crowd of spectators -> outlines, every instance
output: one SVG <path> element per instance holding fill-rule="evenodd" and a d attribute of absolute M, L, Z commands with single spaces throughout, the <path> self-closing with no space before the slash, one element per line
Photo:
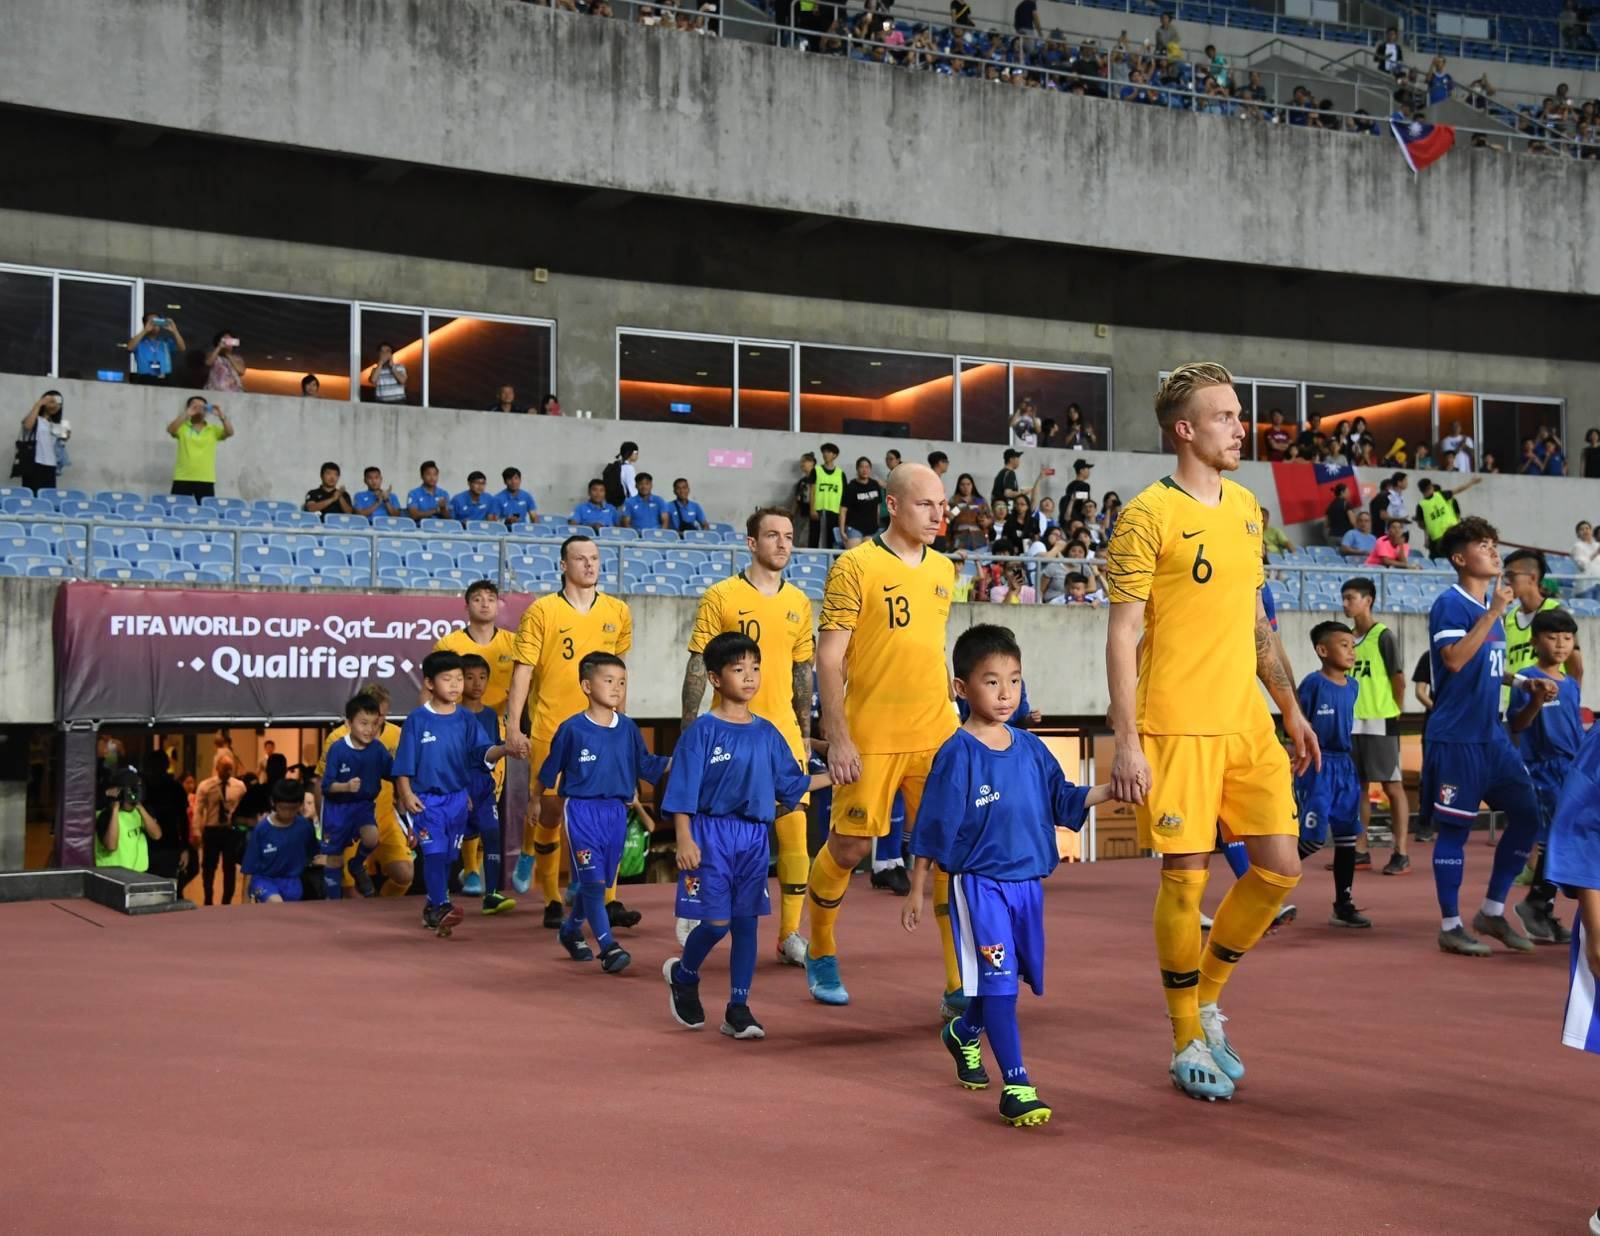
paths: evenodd
<path fill-rule="evenodd" d="M 1268 412 L 1268 423 L 1258 428 L 1258 458 L 1272 462 L 1300 461 L 1368 467 L 1389 467 L 1468 473 L 1568 476 L 1568 463 L 1562 439 L 1547 425 L 1521 440 L 1520 456 L 1511 466 L 1503 466 L 1490 451 L 1478 454 L 1477 443 L 1455 420 L 1435 449 L 1426 442 L 1412 444 L 1397 436 L 1382 449 L 1363 415 L 1339 421 L 1330 432 L 1323 430 L 1320 417 L 1313 414 L 1305 426 L 1297 430 L 1288 425 L 1280 408 Z M 1582 476 L 1600 476 L 1600 430 L 1588 432 L 1582 459 Z"/>

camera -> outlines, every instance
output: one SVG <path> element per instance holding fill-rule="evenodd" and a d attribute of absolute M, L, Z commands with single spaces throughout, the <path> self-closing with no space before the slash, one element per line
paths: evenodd
<path fill-rule="evenodd" d="M 240 345 L 240 341 L 237 337 L 230 335 L 226 335 L 221 339 L 221 344 L 230 348 L 238 348 Z"/>
<path fill-rule="evenodd" d="M 155 317 L 151 319 L 153 325 L 160 328 L 164 328 L 170 325 L 170 319 L 163 317 Z"/>
<path fill-rule="evenodd" d="M 118 807 L 122 810 L 135 810 L 142 800 L 142 778 L 135 767 L 128 765 L 120 768 L 113 774 L 112 786 L 117 792 Z"/>

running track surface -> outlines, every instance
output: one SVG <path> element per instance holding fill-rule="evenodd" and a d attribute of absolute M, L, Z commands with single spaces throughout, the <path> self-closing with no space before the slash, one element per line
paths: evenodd
<path fill-rule="evenodd" d="M 765 1042 L 735 1042 L 716 1033 L 726 980 L 726 943 L 706 968 L 707 1030 L 690 1034 L 670 1021 L 659 965 L 674 950 L 668 886 L 626 890 L 647 918 L 626 940 L 636 960 L 621 977 L 568 961 L 530 913 L 468 920 L 450 941 L 418 929 L 419 899 L 223 908 L 132 920 L 84 901 L 0 906 L 6 937 L 0 1195 L 8 1231 L 155 1233 L 630 1231 L 803 1233 L 968 1230 L 1106 1233 L 1579 1233 L 1599 1193 L 1593 1101 L 1600 1062 L 1559 1045 L 1567 950 L 1466 960 L 1437 952 L 1426 847 L 1417 847 L 1419 873 L 1399 880 L 1361 872 L 1356 892 L 1379 926 L 1368 934 L 1323 926 L 1331 878 L 1317 861 L 1299 891 L 1300 918 L 1245 959 L 1223 1005 L 1250 1073 L 1232 1105 L 1184 1099 L 1167 1082 L 1169 1042 L 1148 927 L 1156 867 L 1141 859 L 1064 868 L 1047 884 L 1049 983 L 1045 998 L 1022 997 L 1022 1028 L 1030 1072 L 1056 1116 L 1044 1129 L 1008 1130 L 994 1116 L 998 1093 L 961 1091 L 935 1035 L 941 972 L 931 915 L 913 938 L 898 926 L 899 900 L 856 877 L 841 919 L 842 968 L 854 1003 L 831 1010 L 809 1000 L 801 971 L 775 966 L 768 919 L 751 1004 L 769 1032 Z M 1467 888 L 1482 888 L 1490 851 L 1471 846 Z M 1207 901 L 1213 906 L 1231 878 L 1217 860 Z"/>

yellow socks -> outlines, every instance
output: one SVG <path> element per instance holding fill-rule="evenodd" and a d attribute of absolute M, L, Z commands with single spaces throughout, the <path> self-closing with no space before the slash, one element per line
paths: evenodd
<path fill-rule="evenodd" d="M 463 841 L 461 852 L 462 874 L 482 873 L 482 842 L 480 837 L 472 837 Z"/>
<path fill-rule="evenodd" d="M 1173 1027 L 1175 1048 L 1181 1050 L 1189 1041 L 1204 1038 L 1199 1019 L 1199 991 L 1202 942 L 1201 921 L 1201 901 L 1209 873 L 1203 869 L 1163 868 L 1154 910 L 1154 925 L 1158 960 L 1166 1001 Z"/>
<path fill-rule="evenodd" d="M 535 867 L 535 881 L 546 903 L 562 901 L 559 880 L 560 856 L 560 827 L 547 827 L 540 823 L 533 831 L 533 851 L 536 856 Z"/>
<path fill-rule="evenodd" d="M 777 846 L 777 870 L 780 887 L 780 922 L 778 937 L 780 942 L 799 930 L 808 881 L 809 861 L 807 853 L 807 814 L 803 811 L 796 811 L 779 817 L 775 823 Z"/>
<path fill-rule="evenodd" d="M 961 990 L 962 985 L 949 915 L 949 874 L 935 865 L 933 872 L 933 907 L 942 948 L 945 971 L 945 993 Z"/>
<path fill-rule="evenodd" d="M 812 957 L 834 956 L 838 952 L 833 928 L 849 883 L 850 871 L 841 867 L 825 845 L 818 853 L 811 866 L 808 884 L 811 932 L 809 950 Z"/>
<path fill-rule="evenodd" d="M 1199 963 L 1200 975 L 1197 994 L 1199 1004 L 1215 1003 L 1240 957 L 1261 939 L 1288 895 L 1299 882 L 1299 877 L 1286 876 L 1252 865 L 1226 895 L 1215 916 L 1208 944 Z"/>

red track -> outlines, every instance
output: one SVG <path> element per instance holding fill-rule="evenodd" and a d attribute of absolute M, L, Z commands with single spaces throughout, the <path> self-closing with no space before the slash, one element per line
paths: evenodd
<path fill-rule="evenodd" d="M 0 1063 L 0 1228 L 24 1233 L 515 1232 L 926 1232 L 955 1227 L 1082 1233 L 1579 1232 L 1599 1193 L 1593 1097 L 1600 1063 L 1559 1045 L 1566 949 L 1477 960 L 1438 954 L 1425 848 L 1418 875 L 1396 880 L 1361 873 L 1356 892 L 1379 926 L 1364 934 L 1323 927 L 1331 877 L 1317 864 L 1300 891 L 1301 918 L 1244 960 L 1225 1006 L 1250 1074 L 1232 1105 L 1203 1105 L 1178 1096 L 1166 1079 L 1168 1038 L 1148 927 L 1155 867 L 1136 860 L 1065 869 L 1049 883 L 1049 991 L 1022 1001 L 1024 1045 L 1034 1080 L 1057 1114 L 1043 1130 L 1008 1130 L 995 1119 L 996 1092 L 962 1092 L 935 1037 L 940 970 L 931 920 L 914 939 L 898 928 L 899 901 L 857 879 L 842 915 L 843 972 L 855 1003 L 827 1010 L 807 998 L 802 973 L 774 965 L 769 919 L 751 1003 L 771 1037 L 739 1044 L 715 1033 L 725 981 L 725 944 L 707 969 L 708 1031 L 688 1034 L 669 1020 L 659 963 L 673 949 L 667 887 L 628 891 L 647 919 L 628 941 L 636 963 L 618 978 L 566 960 L 530 914 L 469 919 L 450 941 L 417 928 L 420 900 L 230 908 L 133 920 L 84 902 L 0 906 L 7 939 Z M 1466 887 L 1481 891 L 1489 851 L 1472 846 Z M 1219 860 L 1208 904 L 1230 878 Z"/>

